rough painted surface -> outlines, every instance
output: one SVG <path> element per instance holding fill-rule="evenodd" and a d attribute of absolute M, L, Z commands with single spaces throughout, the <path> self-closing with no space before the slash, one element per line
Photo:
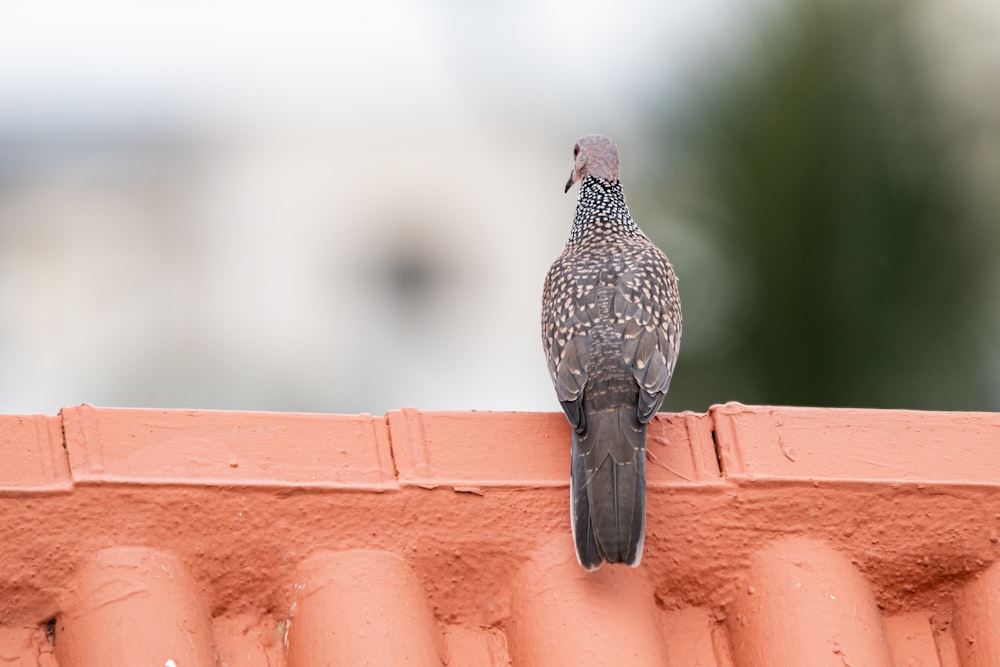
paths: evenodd
<path fill-rule="evenodd" d="M 588 575 L 573 560 L 568 513 L 569 428 L 560 414 L 390 412 L 386 417 L 67 408 L 58 416 L 0 416 L 0 660 L 2 665 L 152 664 L 292 667 L 317 664 L 580 665 L 658 664 L 745 667 L 782 663 L 790 649 L 818 664 L 971 667 L 1000 664 L 997 561 L 1000 545 L 1000 415 L 757 407 L 727 404 L 703 414 L 660 414 L 650 426 L 648 521 L 644 561 L 639 569 L 608 567 Z"/>
<path fill-rule="evenodd" d="M 658 612 L 649 582 L 645 581 L 642 570 L 623 567 L 605 567 L 595 572 L 587 572 L 577 563 L 572 546 L 566 540 L 556 538 L 522 568 L 512 587 L 513 596 L 508 631 L 511 662 L 518 665 L 626 665 L 637 667 L 664 665 L 666 661 L 666 648 L 663 641 Z"/>
<path fill-rule="evenodd" d="M 822 542 L 796 537 L 780 540 L 756 553 L 733 600 L 727 608 L 728 630 L 737 664 L 758 665 L 801 665 L 840 667 L 846 663 L 876 667 L 892 667 L 888 644 L 877 605 L 865 580 L 847 558 Z"/>
<path fill-rule="evenodd" d="M 344 664 L 369 665 L 392 665 L 401 663 L 400 656 L 407 656 L 406 664 L 429 667 L 442 664 L 443 650 L 440 630 L 435 621 L 422 586 L 404 560 L 392 553 L 382 551 L 350 550 L 314 553 L 303 561 L 296 570 L 296 605 L 288 621 L 288 663 L 290 667 L 322 667 L 335 657 Z"/>
<path fill-rule="evenodd" d="M 181 562 L 170 553 L 139 547 L 118 547 L 104 550 L 82 566 L 75 576 L 73 594 L 50 634 L 60 639 L 55 645 L 56 658 L 63 667 L 89 667 L 95 665 L 218 665 L 210 618 L 197 589 Z"/>

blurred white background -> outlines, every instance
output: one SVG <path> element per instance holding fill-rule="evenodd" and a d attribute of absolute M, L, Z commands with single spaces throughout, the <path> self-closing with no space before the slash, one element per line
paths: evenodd
<path fill-rule="evenodd" d="M 588 131 L 610 134 L 621 146 L 626 194 L 638 199 L 638 174 L 657 159 L 647 138 L 649 116 L 676 105 L 740 45 L 759 39 L 753 28 L 764 1 L 463 3 L 455 2 L 106 2 L 61 0 L 5 3 L 0 28 L 0 413 L 51 413 L 80 402 L 109 406 L 379 413 L 408 404 L 425 409 L 557 410 L 538 336 L 542 279 L 568 234 L 577 192 L 563 195 L 574 140 Z M 934 9 L 942 41 L 955 40 L 992 13 L 987 2 Z M 658 239 L 672 257 L 685 249 L 681 222 L 673 250 L 669 223 Z M 988 30 L 975 40 L 984 50 L 997 43 Z"/>
<path fill-rule="evenodd" d="M 623 145 L 625 177 L 641 168 L 643 99 L 662 99 L 665 85 L 683 94 L 683 82 L 740 30 L 742 2 L 581 4 L 577 3 L 327 2 L 87 2 L 8 3 L 0 30 L 0 412 L 52 412 L 71 404 L 380 413 L 402 405 L 462 409 L 555 409 L 538 336 L 542 277 L 567 236 L 576 194 L 562 194 L 575 138 L 592 130 L 611 134 Z"/>

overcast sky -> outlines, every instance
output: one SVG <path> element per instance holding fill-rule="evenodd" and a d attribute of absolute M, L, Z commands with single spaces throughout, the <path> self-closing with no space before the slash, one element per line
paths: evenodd
<path fill-rule="evenodd" d="M 691 71 L 741 32 L 755 3 L 737 0 L 589 3 L 563 1 L 495 3 L 377 1 L 363 3 L 293 2 L 265 3 L 223 1 L 138 3 L 98 1 L 46 0 L 6 3 L 0 29 L 0 84 L 8 121 L 78 122 L 89 117 L 95 122 L 139 107 L 151 114 L 193 114 L 200 118 L 241 116 L 308 115 L 335 106 L 359 113 L 393 113 L 394 103 L 412 113 L 437 113 L 468 104 L 520 108 L 528 95 L 532 105 L 565 112 L 577 105 L 615 105 L 623 92 L 642 87 L 651 72 L 660 72 L 667 80 Z"/>

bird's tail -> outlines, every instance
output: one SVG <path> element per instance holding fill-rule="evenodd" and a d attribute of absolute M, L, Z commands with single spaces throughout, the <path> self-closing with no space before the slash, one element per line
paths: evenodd
<path fill-rule="evenodd" d="M 598 568 L 602 561 L 638 566 L 642 558 L 645 516 L 645 453 L 646 425 L 639 422 L 636 407 L 615 408 L 588 414 L 584 433 L 573 432 L 571 480 L 571 521 L 577 556 L 581 565 L 590 571 Z"/>

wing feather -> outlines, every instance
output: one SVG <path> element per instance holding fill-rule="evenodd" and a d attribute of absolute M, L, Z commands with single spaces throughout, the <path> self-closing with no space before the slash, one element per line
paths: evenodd
<path fill-rule="evenodd" d="M 631 368 L 639 389 L 638 417 L 641 423 L 649 422 L 658 410 L 669 387 L 678 352 L 681 328 L 681 314 L 675 274 L 666 257 L 649 242 L 629 263 L 619 279 L 614 301 L 622 338 L 622 353 L 625 363 Z"/>
<path fill-rule="evenodd" d="M 573 280 L 572 272 L 566 269 L 564 262 L 566 256 L 561 256 L 552 266 L 547 276 L 543 293 L 543 313 L 542 332 L 543 344 L 549 363 L 549 370 L 557 396 L 572 427 L 579 432 L 585 428 L 585 419 L 582 407 L 583 390 L 587 383 L 590 360 L 591 339 L 588 334 L 590 326 L 597 315 L 596 293 L 577 286 Z M 564 297 L 562 301 L 553 300 L 553 293 L 574 296 Z"/>

